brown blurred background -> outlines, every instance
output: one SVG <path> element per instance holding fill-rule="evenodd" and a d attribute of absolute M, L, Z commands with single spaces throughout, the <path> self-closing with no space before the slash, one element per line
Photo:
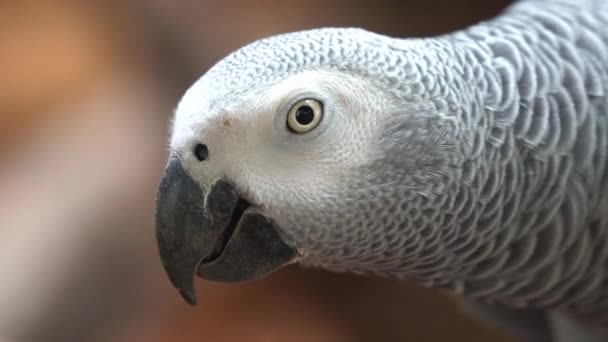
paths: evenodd
<path fill-rule="evenodd" d="M 406 0 L 396 3 L 381 0 L 237 1 L 204 0 L 56 1 L 0 1 L 0 239 L 0 336 L 16 342 L 61 341 L 292 341 L 362 342 L 373 341 L 510 341 L 461 314 L 453 302 L 435 292 L 399 282 L 288 268 L 260 281 L 236 285 L 215 284 L 199 280 L 199 307 L 188 307 L 168 284 L 155 251 L 152 216 L 154 194 L 165 161 L 168 119 L 184 90 L 217 60 L 237 47 L 265 35 L 322 26 L 356 26 L 382 33 L 404 37 L 430 35 L 451 31 L 494 15 L 507 4 L 508 0 Z"/>

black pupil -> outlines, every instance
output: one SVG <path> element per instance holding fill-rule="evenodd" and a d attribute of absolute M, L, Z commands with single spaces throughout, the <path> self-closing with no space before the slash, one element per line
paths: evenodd
<path fill-rule="evenodd" d="M 296 121 L 301 125 L 307 125 L 311 123 L 314 119 L 315 114 L 313 109 L 310 106 L 304 105 L 300 107 L 299 107 L 296 112 Z"/>
<path fill-rule="evenodd" d="M 203 161 L 207 159 L 208 157 L 208 149 L 206 145 L 202 144 L 198 144 L 195 148 L 194 153 L 196 157 L 199 161 Z"/>

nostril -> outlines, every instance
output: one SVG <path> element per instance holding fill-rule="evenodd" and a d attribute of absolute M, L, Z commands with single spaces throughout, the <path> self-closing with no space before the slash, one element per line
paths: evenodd
<path fill-rule="evenodd" d="M 204 144 L 198 144 L 195 146 L 194 153 L 196 157 L 199 161 L 203 161 L 207 159 L 208 157 L 209 152 L 207 146 Z"/>

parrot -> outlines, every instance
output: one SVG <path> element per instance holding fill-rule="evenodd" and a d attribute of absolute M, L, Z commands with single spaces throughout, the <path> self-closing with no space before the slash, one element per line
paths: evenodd
<path fill-rule="evenodd" d="M 167 162 L 158 186 L 154 212 L 156 241 L 161 262 L 171 283 L 188 303 L 196 305 L 195 278 L 228 283 L 258 280 L 286 266 L 295 264 L 330 271 L 407 281 L 455 297 L 467 313 L 524 341 L 584 342 L 608 341 L 608 0 L 518 0 L 495 15 L 462 28 L 430 36 L 396 38 L 359 27 L 321 27 L 275 34 L 252 41 L 221 58 L 187 89 L 178 102 L 170 124 Z"/>

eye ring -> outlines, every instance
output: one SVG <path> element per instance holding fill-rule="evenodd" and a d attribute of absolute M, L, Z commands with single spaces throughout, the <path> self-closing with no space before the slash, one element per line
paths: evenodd
<path fill-rule="evenodd" d="M 297 102 L 289 109 L 287 116 L 287 126 L 289 130 L 295 133 L 301 134 L 309 132 L 318 126 L 323 117 L 323 106 L 321 102 L 315 99 L 307 98 L 309 99 L 304 99 Z"/>

